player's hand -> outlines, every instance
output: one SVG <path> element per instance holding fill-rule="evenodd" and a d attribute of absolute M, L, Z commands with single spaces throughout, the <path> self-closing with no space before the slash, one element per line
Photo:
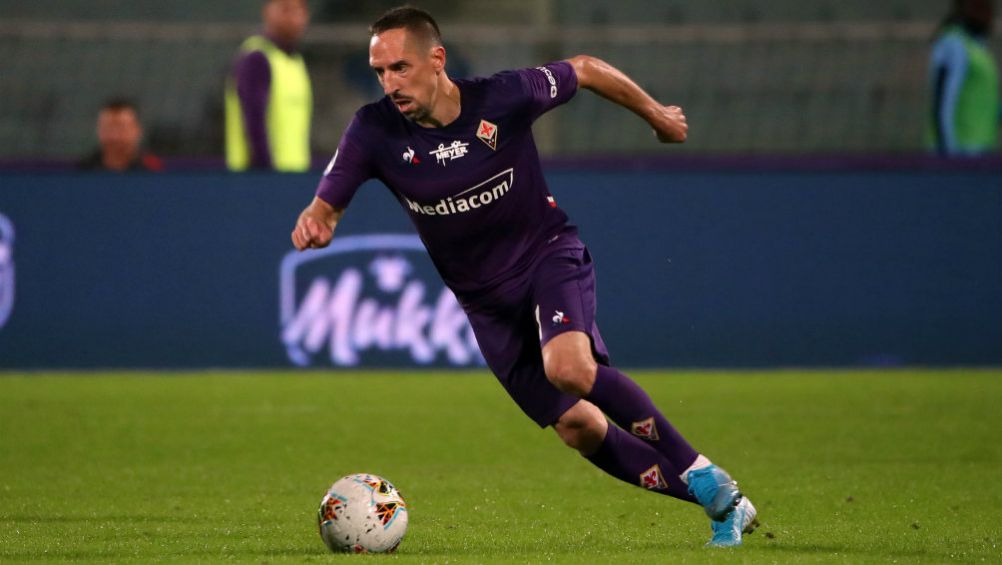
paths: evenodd
<path fill-rule="evenodd" d="M 332 207 L 316 198 L 300 215 L 291 236 L 293 245 L 300 251 L 310 248 L 324 248 L 331 242 L 337 215 Z"/>
<path fill-rule="evenodd" d="M 651 124 L 658 140 L 663 143 L 681 143 L 686 141 L 688 128 L 686 117 L 681 107 L 676 106 L 661 106 L 655 109 Z"/>

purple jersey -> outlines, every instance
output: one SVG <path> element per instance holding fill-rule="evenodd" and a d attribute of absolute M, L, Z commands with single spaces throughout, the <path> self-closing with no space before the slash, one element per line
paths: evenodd
<path fill-rule="evenodd" d="M 342 137 L 341 142 L 317 189 L 317 196 L 336 208 L 345 208 L 360 185 L 372 177 L 380 180 L 390 189 L 408 213 L 444 281 L 466 305 L 526 272 L 543 247 L 557 240 L 576 240 L 576 229 L 548 192 L 531 129 L 532 123 L 545 112 L 569 100 L 577 91 L 577 76 L 568 62 L 556 62 L 537 68 L 502 72 L 487 78 L 454 81 L 461 93 L 459 118 L 441 128 L 424 128 L 405 118 L 388 97 L 360 109 Z"/>

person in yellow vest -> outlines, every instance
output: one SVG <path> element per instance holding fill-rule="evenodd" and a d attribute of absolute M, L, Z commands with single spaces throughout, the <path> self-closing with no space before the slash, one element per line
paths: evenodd
<path fill-rule="evenodd" d="M 305 63 L 297 47 L 309 21 L 309 13 L 306 0 L 265 0 L 263 8 L 263 34 L 252 36 L 243 42 L 225 86 L 225 143 L 227 167 L 234 172 L 255 169 L 295 172 L 307 171 L 310 166 L 310 126 L 313 106 L 311 84 Z"/>

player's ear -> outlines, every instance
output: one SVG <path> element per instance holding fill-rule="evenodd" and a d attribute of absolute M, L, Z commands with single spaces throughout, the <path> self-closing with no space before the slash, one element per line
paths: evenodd
<path fill-rule="evenodd" d="M 436 73 L 440 73 L 444 70 L 446 62 L 446 52 L 444 47 L 440 45 L 432 46 L 431 52 L 432 64 Z"/>

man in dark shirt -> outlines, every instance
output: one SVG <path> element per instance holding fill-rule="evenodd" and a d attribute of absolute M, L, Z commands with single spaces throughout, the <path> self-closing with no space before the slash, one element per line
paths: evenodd
<path fill-rule="evenodd" d="M 661 105 L 619 70 L 598 59 L 583 55 L 533 68 L 502 72 L 487 78 L 450 79 L 445 72 L 446 55 L 436 22 L 426 12 L 405 6 L 390 11 L 371 26 L 370 64 L 387 96 L 360 109 L 345 132 L 310 205 L 301 213 L 291 237 L 298 250 L 327 246 L 355 191 L 368 179 L 377 178 L 393 193 L 416 227 L 436 267 L 465 310 L 489 367 L 518 406 L 541 427 L 552 426 L 561 439 L 605 472 L 631 484 L 701 505 L 711 519 L 713 546 L 740 546 L 743 534 L 754 530 L 756 510 L 728 474 L 690 446 L 634 381 L 613 367 L 595 321 L 596 303 L 594 265 L 576 229 L 548 191 L 531 130 L 532 123 L 544 113 L 570 100 L 580 88 L 587 88 L 647 120 L 661 142 L 683 142 L 689 130 L 681 108 Z"/>
<path fill-rule="evenodd" d="M 136 106 L 131 102 L 122 98 L 114 98 L 107 101 L 99 111 L 96 130 L 99 147 L 78 164 L 78 168 L 85 170 L 100 170 L 121 172 L 128 171 L 163 171 L 163 164 L 159 158 L 143 151 L 141 147 L 143 132 Z"/>

